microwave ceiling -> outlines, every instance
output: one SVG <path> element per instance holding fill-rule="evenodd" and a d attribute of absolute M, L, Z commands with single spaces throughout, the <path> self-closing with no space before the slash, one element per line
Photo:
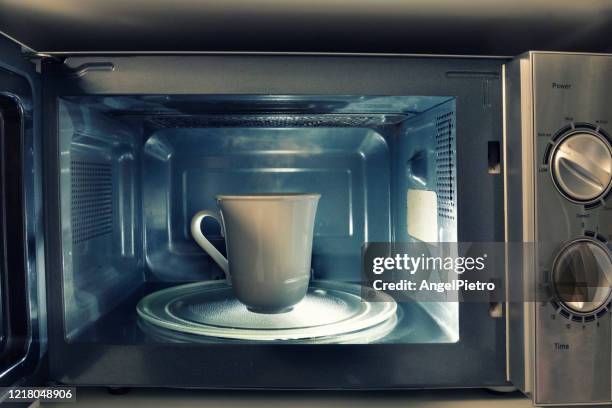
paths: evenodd
<path fill-rule="evenodd" d="M 333 127 L 380 128 L 396 126 L 409 118 L 448 102 L 455 98 L 448 96 L 372 96 L 276 95 L 151 95 L 131 96 L 127 95 L 101 96 L 64 96 L 63 100 L 79 106 L 86 106 L 99 112 L 110 116 L 120 118 L 134 124 L 144 123 L 154 128 L 186 128 L 261 127 L 268 128 Z"/>
<path fill-rule="evenodd" d="M 585 52 L 612 52 L 612 1 L 606 0 L 272 0 L 0 0 L 0 32 L 32 51 L 51 54 L 136 52 L 153 53 L 226 52 L 353 53 L 381 53 L 512 56 L 530 50 L 580 51 Z"/>

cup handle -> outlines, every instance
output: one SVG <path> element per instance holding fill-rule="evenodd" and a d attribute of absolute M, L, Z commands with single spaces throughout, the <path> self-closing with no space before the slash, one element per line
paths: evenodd
<path fill-rule="evenodd" d="M 218 215 L 215 212 L 207 210 L 202 210 L 195 214 L 191 223 L 191 232 L 194 239 L 211 257 L 221 268 L 224 272 L 227 281 L 230 282 L 229 267 L 228 261 L 212 244 L 201 232 L 201 223 L 206 217 L 210 217 L 216 220 L 221 226 L 222 235 L 224 235 L 224 226 L 222 221 Z"/>

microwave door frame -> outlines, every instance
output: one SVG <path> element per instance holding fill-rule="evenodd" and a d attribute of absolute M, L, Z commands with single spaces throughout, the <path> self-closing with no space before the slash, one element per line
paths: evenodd
<path fill-rule="evenodd" d="M 2 305 L 2 345 L 0 349 L 0 384 L 7 389 L 14 386 L 39 383 L 47 376 L 45 358 L 47 338 L 46 331 L 46 296 L 45 292 L 42 199 L 40 136 L 40 75 L 36 72 L 34 64 L 23 57 L 21 46 L 0 35 L 0 107 L 3 117 L 0 134 L 2 146 L 0 161 L 2 168 L 2 191 L 0 195 L 2 211 L 2 264 L 0 268 L 2 275 L 1 299 Z"/>
<path fill-rule="evenodd" d="M 395 95 L 454 96 L 456 100 L 457 167 L 459 192 L 457 205 L 459 241 L 467 242 L 503 242 L 503 180 L 501 175 L 488 173 L 488 141 L 502 142 L 502 66 L 506 59 L 390 57 L 370 56 L 239 55 L 105 56 L 68 56 L 62 65 L 52 61 L 42 63 L 45 124 L 44 135 L 47 164 L 45 168 L 46 204 L 49 225 L 48 232 L 50 313 L 49 332 L 51 378 L 56 381 L 78 384 L 221 388 L 349 388 L 356 389 L 467 387 L 507 386 L 506 375 L 505 320 L 491 315 L 489 304 L 464 302 L 459 305 L 459 339 L 456 343 L 311 345 L 267 344 L 165 344 L 158 343 L 116 344 L 67 341 L 64 333 L 61 235 L 58 142 L 58 100 L 59 96 L 149 94 L 373 95 Z M 123 369 L 110 369 L 120 363 Z"/>

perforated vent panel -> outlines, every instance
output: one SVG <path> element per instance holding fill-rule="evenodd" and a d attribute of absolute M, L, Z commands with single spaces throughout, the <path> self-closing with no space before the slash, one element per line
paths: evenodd
<path fill-rule="evenodd" d="M 72 238 L 74 245 L 109 233 L 112 229 L 113 212 L 112 199 L 113 190 L 112 167 L 110 162 L 100 162 L 84 161 L 73 159 L 71 163 L 71 185 L 72 189 L 71 204 Z"/>
<path fill-rule="evenodd" d="M 376 127 L 396 124 L 406 119 L 406 115 L 384 115 L 380 114 L 372 115 L 350 114 L 295 115 L 249 115 L 242 115 L 166 115 L 158 115 L 147 118 L 147 123 L 157 128 L 195 128 L 218 127 L 262 127 L 271 128 L 304 127 Z"/>
<path fill-rule="evenodd" d="M 436 117 L 436 184 L 438 196 L 438 216 L 450 220 L 455 220 L 455 191 L 456 187 L 455 178 L 455 153 L 454 120 L 454 112 L 449 112 Z"/>

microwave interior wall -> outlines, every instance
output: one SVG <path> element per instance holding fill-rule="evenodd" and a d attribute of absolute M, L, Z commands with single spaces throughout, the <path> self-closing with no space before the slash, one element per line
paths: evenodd
<path fill-rule="evenodd" d="M 224 273 L 193 241 L 189 228 L 191 217 L 200 209 L 216 209 L 215 195 L 281 192 L 314 192 L 322 194 L 315 222 L 312 262 L 313 278 L 347 282 L 360 282 L 362 245 L 366 242 L 457 242 L 456 181 L 456 109 L 454 96 L 185 95 L 132 95 L 59 97 L 58 112 L 63 279 L 64 334 L 67 341 L 116 341 L 132 343 L 148 341 L 138 333 L 135 304 L 143 295 L 159 288 L 189 282 L 221 279 Z M 406 343 L 446 343 L 459 341 L 458 303 L 451 296 L 447 301 L 400 304 L 402 316 L 395 330 L 380 341 Z M 204 224 L 204 232 L 220 251 L 225 251 L 219 224 Z"/>

